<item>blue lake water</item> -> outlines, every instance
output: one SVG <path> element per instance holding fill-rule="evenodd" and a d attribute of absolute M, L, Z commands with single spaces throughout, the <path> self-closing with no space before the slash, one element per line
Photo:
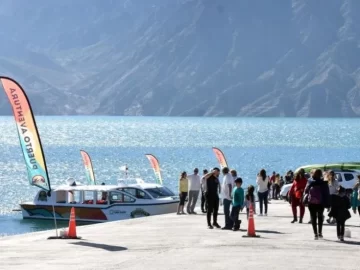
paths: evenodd
<path fill-rule="evenodd" d="M 122 176 L 119 169 L 121 165 L 128 164 L 130 175 L 140 177 L 148 181 L 154 181 L 154 175 L 145 154 L 152 153 L 159 159 L 165 184 L 173 190 L 177 191 L 178 175 L 184 170 L 190 172 L 196 167 L 200 169 L 219 166 L 212 150 L 213 146 L 221 148 L 225 154 L 230 167 L 238 170 L 246 185 L 254 182 L 256 174 L 261 168 L 282 173 L 306 164 L 345 161 L 360 161 L 360 121 L 356 119 L 246 118 L 176 118 L 154 117 L 36 117 L 42 141 L 52 185 L 64 184 L 67 178 L 72 177 L 81 182 L 86 182 L 85 174 L 79 150 L 84 149 L 91 155 L 97 181 L 115 184 Z M 22 220 L 21 214 L 11 211 L 22 201 L 31 201 L 38 189 L 29 185 L 13 117 L 0 117 L 0 236 L 53 228 L 52 222 L 43 222 Z"/>

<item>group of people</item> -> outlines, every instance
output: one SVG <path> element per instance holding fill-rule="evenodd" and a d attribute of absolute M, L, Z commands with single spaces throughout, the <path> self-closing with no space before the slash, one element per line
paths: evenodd
<path fill-rule="evenodd" d="M 237 172 L 226 167 L 222 169 L 223 176 L 221 181 L 220 176 L 221 173 L 219 168 L 213 168 L 210 173 L 206 170 L 202 171 L 204 176 L 200 177 L 198 168 L 194 169 L 194 174 L 188 176 L 185 171 L 181 175 L 179 182 L 179 192 L 180 200 L 177 213 L 179 215 L 186 214 L 184 209 L 186 199 L 188 196 L 188 201 L 186 209 L 188 214 L 198 214 L 194 211 L 200 191 L 201 191 L 201 208 L 202 212 L 207 214 L 206 216 L 207 224 L 209 229 L 217 228 L 221 228 L 217 221 L 220 199 L 222 202 L 225 219 L 225 226 L 221 229 L 228 230 L 238 231 L 240 227 L 239 212 L 246 208 L 248 214 L 252 205 L 255 210 L 255 198 L 254 194 L 255 188 L 249 185 L 246 195 L 242 187 L 243 182 L 242 178 L 238 177 Z"/>
<path fill-rule="evenodd" d="M 322 229 L 324 221 L 324 212 L 327 208 L 329 219 L 327 219 L 328 223 L 336 223 L 337 227 L 337 236 L 340 241 L 344 241 L 345 223 L 351 216 L 349 209 L 351 208 L 351 204 L 349 196 L 347 196 L 346 189 L 339 184 L 333 171 L 324 173 L 319 169 L 310 171 L 310 175 L 306 175 L 304 170 L 300 170 L 295 175 L 294 181 L 289 193 L 294 218 L 292 223 L 298 222 L 297 213 L 297 207 L 300 207 L 300 212 L 299 223 L 302 223 L 305 211 L 305 207 L 307 207 L 310 213 L 310 223 L 312 224 L 315 240 L 323 238 Z M 354 212 L 359 209 L 358 187 L 360 186 L 360 177 L 358 183 L 354 188 L 352 196 L 353 208 Z"/>
<path fill-rule="evenodd" d="M 351 208 L 360 215 L 360 175 L 357 184 L 353 187 L 353 192 L 349 198 L 346 191 L 336 180 L 335 173 L 331 171 L 324 173 L 319 169 L 313 170 L 307 175 L 302 168 L 294 175 L 291 171 L 286 174 L 286 182 L 292 182 L 292 186 L 289 193 L 293 216 L 291 223 L 303 223 L 306 206 L 310 213 L 310 222 L 312 225 L 315 240 L 323 237 L 322 233 L 322 229 L 324 221 L 324 210 L 328 209 L 328 223 L 332 223 L 337 225 L 337 236 L 340 241 L 344 241 L 345 223 L 351 216 L 349 209 Z M 196 214 L 195 208 L 200 192 L 201 194 L 201 211 L 206 214 L 206 220 L 209 229 L 217 228 L 221 228 L 217 220 L 220 201 L 221 200 L 225 217 L 223 230 L 239 230 L 241 222 L 239 219 L 239 213 L 246 207 L 247 216 L 249 216 L 250 206 L 256 214 L 255 200 L 255 187 L 251 185 L 247 188 L 246 195 L 242 186 L 243 182 L 242 178 L 238 177 L 236 171 L 224 167 L 220 173 L 220 168 L 213 168 L 210 173 L 205 169 L 202 176 L 199 175 L 199 171 L 196 167 L 193 174 L 187 175 L 185 171 L 181 175 L 179 182 L 179 190 L 180 202 L 178 208 L 178 215 L 185 214 L 184 205 L 188 197 L 188 201 L 186 209 L 187 214 Z M 268 212 L 268 200 L 271 186 L 274 193 L 272 198 L 277 198 L 278 184 L 280 187 L 280 176 L 274 172 L 271 177 L 267 176 L 266 172 L 263 168 L 258 174 L 256 179 L 257 189 L 257 195 L 259 203 L 259 216 L 267 216 Z M 300 211 L 298 219 L 298 207 Z M 222 178 L 219 176 L 222 172 Z M 293 176 L 292 180 L 288 179 Z"/>

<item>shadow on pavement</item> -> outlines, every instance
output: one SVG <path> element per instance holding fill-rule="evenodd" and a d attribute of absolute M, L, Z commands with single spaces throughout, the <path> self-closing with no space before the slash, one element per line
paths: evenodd
<path fill-rule="evenodd" d="M 81 246 L 96 248 L 103 249 L 105 250 L 114 252 L 115 251 L 123 251 L 127 250 L 127 248 L 119 246 L 115 246 L 111 245 L 102 244 L 87 242 L 79 241 L 81 242 L 69 243 L 71 244 Z"/>
<path fill-rule="evenodd" d="M 360 246 L 360 242 L 358 241 L 345 240 L 344 242 L 341 242 L 337 240 L 336 241 L 332 240 L 328 240 L 324 239 L 325 241 L 337 243 L 342 244 L 353 245 Z"/>
<path fill-rule="evenodd" d="M 277 234 L 285 234 L 283 233 L 278 231 L 266 230 L 256 230 L 257 233 L 262 233 Z"/>

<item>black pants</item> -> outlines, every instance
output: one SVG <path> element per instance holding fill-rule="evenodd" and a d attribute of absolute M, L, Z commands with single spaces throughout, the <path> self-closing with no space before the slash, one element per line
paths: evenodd
<path fill-rule="evenodd" d="M 345 220 L 337 220 L 337 236 L 340 237 L 344 237 L 345 227 Z"/>
<path fill-rule="evenodd" d="M 275 199 L 276 201 L 277 197 L 277 191 L 276 184 L 273 184 L 272 187 L 272 199 Z"/>
<path fill-rule="evenodd" d="M 179 205 L 182 206 L 184 206 L 187 195 L 187 192 L 181 192 L 180 197 L 180 201 Z"/>
<path fill-rule="evenodd" d="M 239 218 L 240 206 L 236 206 L 234 207 L 233 205 L 231 212 L 231 218 L 234 224 L 233 228 L 235 229 L 239 229 L 240 227 L 240 222 Z"/>
<path fill-rule="evenodd" d="M 208 209 L 207 210 L 207 222 L 210 227 L 211 224 L 211 216 L 213 213 L 213 224 L 215 224 L 217 223 L 217 219 L 219 206 L 219 198 L 216 194 L 216 196 L 207 196 L 206 200 Z"/>
<path fill-rule="evenodd" d="M 207 205 L 206 201 L 205 194 L 206 193 L 202 192 L 201 199 L 201 210 L 203 211 L 207 211 Z"/>
<path fill-rule="evenodd" d="M 311 218 L 312 228 L 313 226 L 313 231 L 315 235 L 322 234 L 322 230 L 324 215 L 323 217 L 324 210 L 324 206 L 315 204 L 309 204 L 308 208 L 309 208 Z"/>
<path fill-rule="evenodd" d="M 230 216 L 230 208 L 232 201 L 227 199 L 223 199 L 223 205 L 225 220 L 225 227 L 228 228 L 232 228 L 233 226 L 233 221 Z"/>
<path fill-rule="evenodd" d="M 270 191 L 266 191 L 264 192 L 258 192 L 259 203 L 260 207 L 260 214 L 264 213 L 263 212 L 263 203 L 265 207 L 265 214 L 267 214 L 268 206 L 268 192 Z"/>

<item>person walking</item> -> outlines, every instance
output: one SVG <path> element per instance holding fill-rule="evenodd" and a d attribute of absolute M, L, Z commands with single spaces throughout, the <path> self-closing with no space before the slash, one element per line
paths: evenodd
<path fill-rule="evenodd" d="M 241 220 L 239 220 L 239 213 L 242 208 L 243 208 L 244 204 L 244 191 L 241 186 L 242 186 L 242 182 L 243 182 L 241 178 L 236 178 L 235 183 L 236 187 L 233 189 L 232 194 L 232 204 L 233 204 L 231 212 L 231 218 L 234 224 L 232 230 L 237 232 L 240 228 Z"/>
<path fill-rule="evenodd" d="M 209 229 L 213 229 L 213 227 L 220 228 L 221 228 L 219 224 L 217 222 L 218 211 L 219 205 L 219 189 L 221 192 L 221 189 L 219 179 L 220 171 L 218 168 L 214 168 L 211 172 L 204 176 L 206 183 L 206 188 L 205 195 L 208 209 L 207 210 L 207 224 Z M 213 222 L 211 225 L 211 215 L 213 215 Z"/>
<path fill-rule="evenodd" d="M 358 175 L 358 179 L 356 184 L 354 185 L 352 194 L 351 195 L 351 204 L 354 215 L 358 210 L 359 217 L 360 215 L 360 189 L 359 191 L 360 185 L 360 175 Z"/>
<path fill-rule="evenodd" d="M 297 207 L 301 208 L 300 209 L 300 214 L 299 223 L 303 223 L 303 219 L 305 211 L 305 207 L 302 201 L 304 191 L 307 184 L 307 180 L 305 177 L 304 173 L 305 173 L 303 169 L 300 170 L 300 171 L 295 174 L 295 178 L 289 192 L 289 196 L 291 197 L 291 203 L 293 215 L 293 221 L 290 223 L 294 223 L 298 221 L 297 214 Z"/>
<path fill-rule="evenodd" d="M 323 180 L 322 176 L 322 172 L 320 169 L 316 169 L 311 180 L 310 178 L 305 189 L 304 203 L 307 204 L 310 212 L 312 225 L 315 238 L 313 239 L 318 240 L 319 238 L 323 238 L 322 232 L 323 222 L 324 217 L 323 214 L 325 208 L 329 208 L 329 202 L 330 198 L 328 184 Z"/>
<path fill-rule="evenodd" d="M 232 175 L 229 173 L 229 169 L 225 166 L 222 170 L 223 175 L 222 188 L 221 187 L 222 192 L 223 204 L 223 208 L 225 220 L 225 226 L 221 229 L 226 230 L 231 230 L 233 227 L 233 222 L 231 218 L 230 217 L 230 208 L 232 201 L 231 195 L 233 187 L 234 180 Z"/>
<path fill-rule="evenodd" d="M 193 174 L 187 176 L 189 183 L 189 188 L 187 208 L 187 213 L 190 214 L 198 214 L 194 211 L 198 199 L 199 193 L 201 186 L 201 179 L 199 175 L 198 176 L 199 171 L 198 168 L 195 168 Z"/>
<path fill-rule="evenodd" d="M 183 214 L 185 214 L 184 209 L 185 201 L 188 194 L 188 183 L 187 174 L 184 170 L 181 175 L 179 181 L 179 193 L 180 201 L 178 207 L 177 213 L 178 215 Z"/>
<path fill-rule="evenodd" d="M 351 215 L 348 209 L 350 209 L 351 205 L 350 200 L 348 196 L 346 196 L 346 189 L 339 185 L 338 190 L 338 195 L 333 196 L 331 200 L 331 209 L 329 215 L 329 216 L 334 218 L 336 219 L 337 227 L 337 234 L 338 240 L 343 241 L 344 241 L 345 223 L 347 219 L 351 218 Z"/>
<path fill-rule="evenodd" d="M 330 207 L 331 209 L 333 199 L 337 196 L 339 185 L 338 181 L 336 180 L 334 170 L 333 172 L 332 170 L 327 173 L 327 177 L 329 189 L 330 199 Z M 332 220 L 330 216 L 329 217 L 326 221 L 330 224 L 335 224 L 336 222 L 335 218 L 332 218 Z"/>
<path fill-rule="evenodd" d="M 268 208 L 268 194 L 269 192 L 268 187 L 269 179 L 266 174 L 266 171 L 263 169 L 258 173 L 256 181 L 258 188 L 258 195 L 260 210 L 260 214 L 258 215 L 262 216 L 263 214 L 263 208 L 265 208 L 265 210 L 264 215 L 267 216 Z"/>
<path fill-rule="evenodd" d="M 208 171 L 209 170 L 205 169 L 203 171 L 203 176 L 201 180 L 201 209 L 202 213 L 206 213 L 207 209 L 207 205 L 205 196 L 206 186 L 206 179 L 204 177 L 207 173 L 208 175 Z"/>
<path fill-rule="evenodd" d="M 254 193 L 255 189 L 254 186 L 250 185 L 247 190 L 247 194 L 245 196 L 245 204 L 246 208 L 247 218 L 248 219 L 250 211 L 250 206 L 251 204 L 254 212 L 254 214 L 256 214 L 255 197 Z"/>

